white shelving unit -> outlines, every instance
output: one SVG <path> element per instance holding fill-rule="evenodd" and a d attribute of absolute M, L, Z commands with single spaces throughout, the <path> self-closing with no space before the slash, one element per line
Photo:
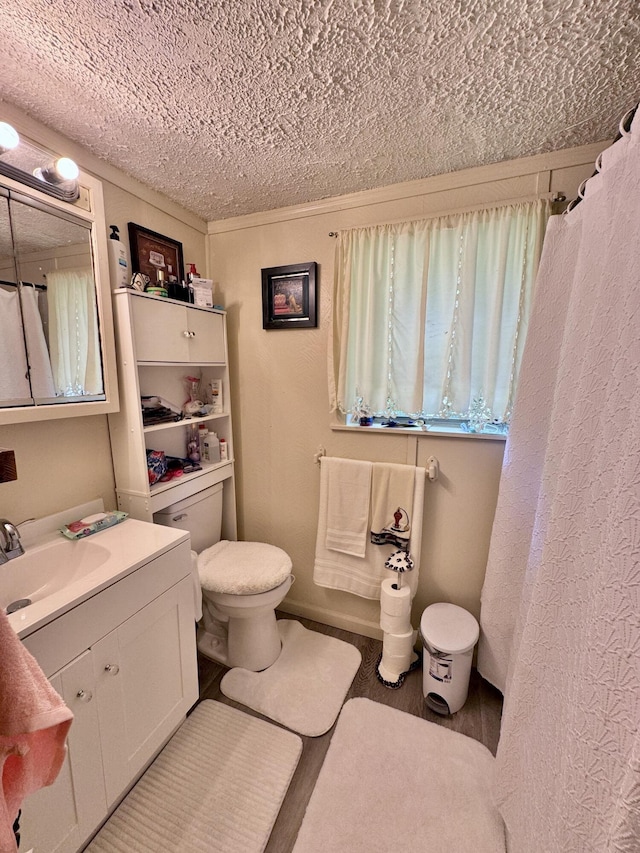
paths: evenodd
<path fill-rule="evenodd" d="M 116 481 L 118 508 L 141 520 L 152 521 L 155 513 L 220 482 L 224 483 L 222 537 L 235 540 L 237 536 L 232 422 L 230 407 L 226 312 L 215 309 L 208 309 L 127 289 L 114 291 L 114 316 L 121 404 L 120 412 L 108 416 Z M 185 458 L 190 425 L 204 423 L 227 442 L 228 459 L 215 464 L 200 462 L 201 470 L 152 485 L 149 484 L 146 450 L 160 450 L 171 456 Z M 150 426 L 143 425 L 141 402 L 142 396 L 157 396 L 181 409 L 186 397 L 186 376 L 200 377 L 203 387 L 211 380 L 222 380 L 223 413 Z"/>

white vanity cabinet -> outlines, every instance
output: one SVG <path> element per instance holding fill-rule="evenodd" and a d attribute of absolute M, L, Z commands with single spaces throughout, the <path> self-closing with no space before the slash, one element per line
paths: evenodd
<path fill-rule="evenodd" d="M 153 521 L 153 514 L 223 481 L 223 538 L 236 539 L 235 486 L 226 318 L 225 311 L 203 308 L 122 288 L 113 293 L 118 373 L 121 398 L 121 411 L 108 416 L 119 509 L 140 520 Z M 203 423 L 227 442 L 228 459 L 213 464 L 200 460 L 201 470 L 163 482 L 149 484 L 146 450 L 160 450 L 173 457 L 186 458 L 190 426 Z M 188 398 L 187 376 L 199 377 L 203 388 L 212 380 L 221 380 L 224 411 L 201 418 L 186 418 L 177 422 L 145 426 L 142 418 L 141 397 L 156 396 L 180 410 Z"/>
<path fill-rule="evenodd" d="M 55 783 L 27 798 L 23 804 L 21 823 L 21 849 L 42 853 L 77 853 L 163 746 L 198 698 L 198 686 L 193 581 L 190 572 L 190 547 L 187 539 L 36 631 L 22 639 L 75 716 L 68 737 L 68 755 Z"/>

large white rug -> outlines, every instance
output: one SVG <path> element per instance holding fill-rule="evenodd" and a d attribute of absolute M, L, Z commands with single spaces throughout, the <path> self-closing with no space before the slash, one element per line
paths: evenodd
<path fill-rule="evenodd" d="M 301 734 L 308 736 L 320 736 L 330 729 L 338 716 L 348 690 L 362 660 L 359 650 L 349 643 L 306 629 L 297 620 L 278 620 L 278 626 L 283 646 L 280 656 L 272 666 L 260 673 L 238 668 L 231 669 L 222 679 L 220 687 L 224 695 Z"/>
<path fill-rule="evenodd" d="M 302 741 L 297 735 L 215 701 L 207 700 L 199 704 L 86 849 L 95 853 L 258 853 L 264 850 L 301 753 Z"/>
<path fill-rule="evenodd" d="M 388 853 L 395 850 L 404 853 L 506 853 L 503 823 L 489 794 L 494 758 L 482 744 L 465 736 L 414 716 L 362 698 L 356 698 L 345 703 L 307 809 L 293 853 Z"/>

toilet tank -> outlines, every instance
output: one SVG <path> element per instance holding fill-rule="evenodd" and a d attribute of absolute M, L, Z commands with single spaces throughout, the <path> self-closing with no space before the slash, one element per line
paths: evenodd
<path fill-rule="evenodd" d="M 221 537 L 223 494 L 223 484 L 220 483 L 205 489 L 154 514 L 153 519 L 155 523 L 188 531 L 191 536 L 191 548 L 199 553 L 206 548 L 216 544 Z"/>

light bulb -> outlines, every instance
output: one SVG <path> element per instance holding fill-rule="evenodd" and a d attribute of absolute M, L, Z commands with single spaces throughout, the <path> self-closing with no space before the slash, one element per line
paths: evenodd
<path fill-rule="evenodd" d="M 0 122 L 0 152 L 8 151 L 18 146 L 20 140 L 17 131 L 9 124 L 5 122 Z"/>
<path fill-rule="evenodd" d="M 55 171 L 65 180 L 74 180 L 78 178 L 79 174 L 79 169 L 76 163 L 71 159 L 67 157 L 60 157 L 55 164 Z"/>
<path fill-rule="evenodd" d="M 43 168 L 38 168 L 34 170 L 33 174 L 41 180 L 53 185 L 58 185 L 68 181 L 74 181 L 78 178 L 79 172 L 77 164 L 69 158 L 65 157 L 61 157 L 54 162 Z"/>

